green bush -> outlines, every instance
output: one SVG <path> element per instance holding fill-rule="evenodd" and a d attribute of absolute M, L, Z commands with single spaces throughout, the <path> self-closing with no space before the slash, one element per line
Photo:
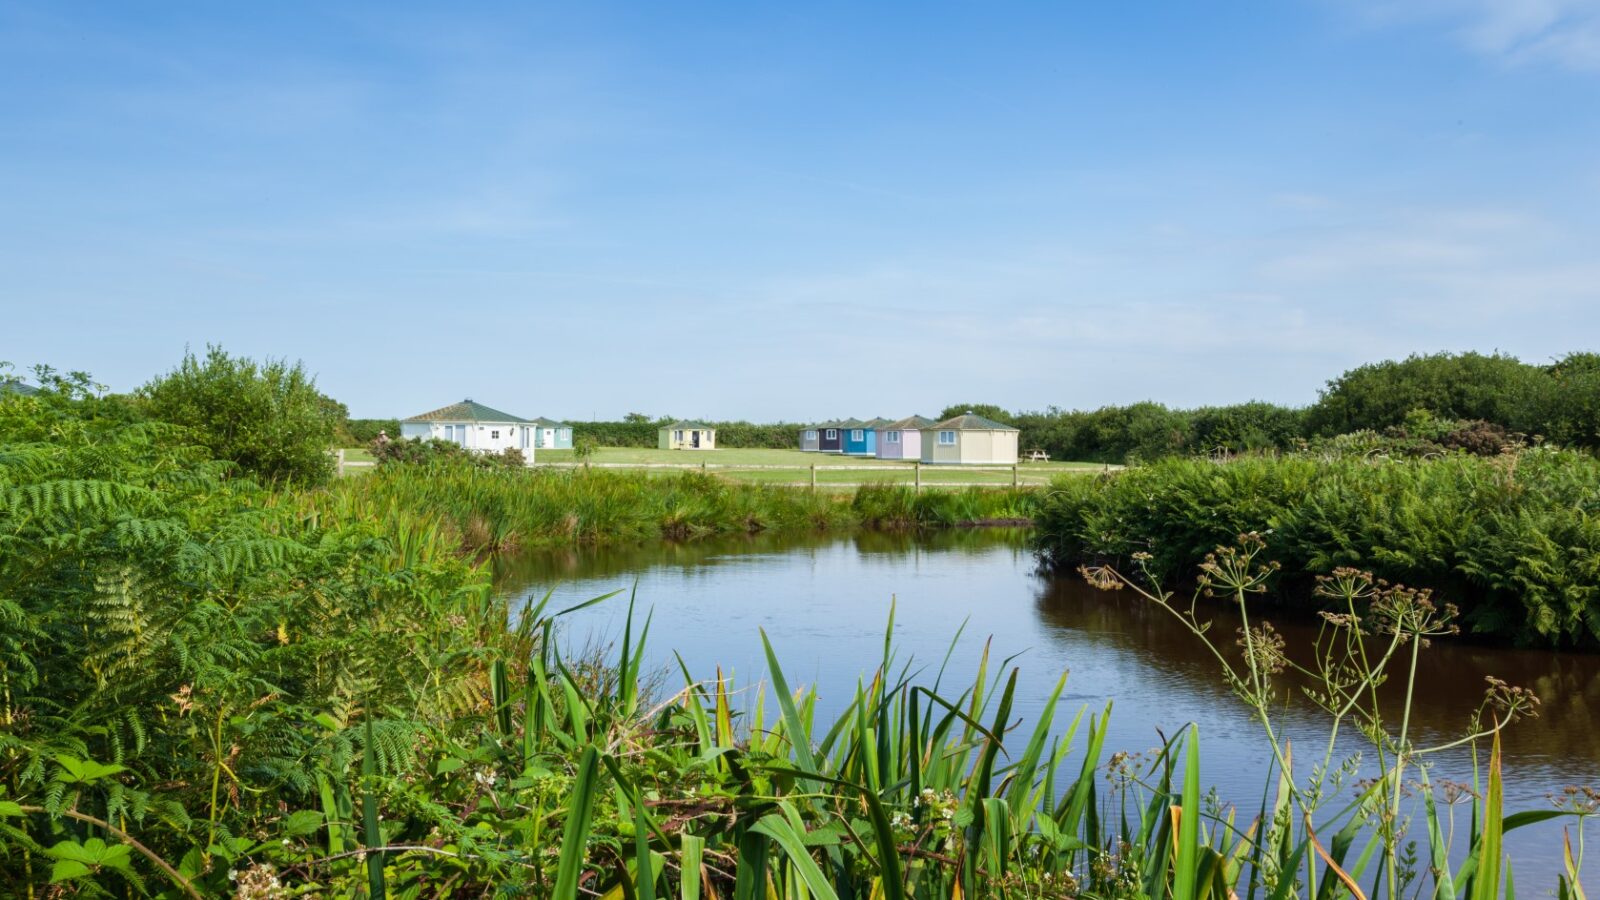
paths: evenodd
<path fill-rule="evenodd" d="M 1039 547 L 1046 560 L 1062 567 L 1150 553 L 1152 571 L 1172 578 L 1215 547 L 1242 533 L 1259 532 L 1267 539 L 1267 556 L 1308 577 L 1345 566 L 1369 569 L 1390 580 L 1433 587 L 1461 606 L 1469 630 L 1533 645 L 1600 647 L 1600 461 L 1578 452 L 1538 449 L 1486 458 L 1460 453 L 1421 458 L 1306 453 L 1275 458 L 1245 457 L 1224 463 L 1177 458 L 1099 478 L 1061 478 L 1043 500 L 1036 518 Z M 1283 595 L 1290 600 L 1307 597 L 1309 584 L 1289 582 Z"/>
<path fill-rule="evenodd" d="M 494 454 L 472 452 L 454 442 L 436 438 L 426 439 L 415 438 L 406 440 L 392 440 L 384 443 L 374 442 L 369 446 L 379 465 L 426 465 L 455 463 L 483 468 L 520 468 L 526 465 L 525 457 L 519 449 L 509 448 Z"/>
<path fill-rule="evenodd" d="M 301 365 L 273 359 L 263 363 L 231 356 L 213 345 L 202 360 L 188 352 L 177 368 L 140 388 L 138 393 L 151 417 L 188 428 L 191 437 L 213 457 L 231 462 L 248 474 L 265 480 L 310 484 L 324 483 L 333 475 L 334 464 L 329 452 L 341 424 L 340 407 L 316 390 L 314 378 Z"/>
<path fill-rule="evenodd" d="M 399 419 L 349 419 L 346 423 L 346 431 L 351 441 L 350 446 L 365 446 L 375 440 L 381 431 L 391 439 L 398 440 L 401 434 L 401 425 Z"/>

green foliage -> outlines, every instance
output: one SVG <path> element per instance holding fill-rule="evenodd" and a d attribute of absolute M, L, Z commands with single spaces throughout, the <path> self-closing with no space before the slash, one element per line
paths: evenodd
<path fill-rule="evenodd" d="M 726 449 L 791 449 L 796 445 L 801 431 L 808 426 L 800 423 L 753 423 L 742 421 L 713 421 L 706 423 L 717 430 L 717 446 Z M 671 422 L 672 418 L 650 419 L 642 414 L 631 413 L 622 421 L 607 421 L 585 422 L 575 426 L 575 441 L 585 435 L 592 437 L 601 447 L 615 447 L 652 448 L 658 446 L 659 428 Z"/>
<path fill-rule="evenodd" d="M 205 448 L 210 456 L 235 463 L 246 473 L 265 480 L 317 485 L 330 479 L 334 464 L 328 452 L 343 421 L 343 407 L 316 391 L 315 382 L 301 364 L 272 359 L 264 363 L 231 356 L 213 345 L 202 360 L 189 352 L 177 368 L 143 386 L 138 393 L 151 417 L 190 429 L 191 438 Z"/>
<path fill-rule="evenodd" d="M 651 696 L 642 663 L 649 624 L 630 615 L 616 656 L 567 658 L 550 638 L 561 615 L 541 600 L 513 610 L 489 593 L 486 573 L 460 558 L 452 520 L 598 536 L 741 521 L 824 522 L 851 514 L 845 503 L 802 491 L 765 494 L 706 478 L 491 470 L 456 464 L 390 466 L 331 490 L 266 492 L 203 455 L 186 433 L 67 380 L 35 395 L 0 398 L 0 879 L 13 893 L 181 896 L 885 897 L 908 898 L 1229 897 L 1263 885 L 1274 896 L 1312 896 L 1311 817 L 1246 827 L 1201 798 L 1198 734 L 1187 728 L 1146 760 L 1104 756 L 1110 709 L 1063 711 L 1064 674 L 1032 724 L 1017 721 L 1018 670 L 981 657 L 970 677 L 920 677 L 920 662 L 897 657 L 890 618 L 879 659 L 834 720 L 821 719 L 814 690 L 791 691 L 774 642 L 765 642 L 769 682 L 749 686 L 689 676 L 670 696 Z M 1499 769 L 1491 756 L 1485 802 L 1475 805 L 1466 863 L 1449 874 L 1464 892 L 1493 895 L 1502 833 L 1560 811 L 1500 818 Z M 1340 834 L 1383 820 L 1360 804 L 1317 821 Z M 890 509 L 907 498 L 886 490 L 860 502 Z M 1267 776 L 1291 784 L 1304 772 Z"/>
<path fill-rule="evenodd" d="M 192 881 L 207 894 L 227 891 L 229 866 L 269 852 L 257 835 L 274 831 L 272 854 L 311 856 L 308 835 L 284 831 L 280 803 L 296 810 L 316 802 L 316 771 L 335 784 L 350 784 L 354 721 L 373 721 L 386 766 L 408 758 L 419 711 L 448 712 L 462 688 L 457 675 L 423 681 L 393 665 L 397 655 L 441 674 L 450 666 L 473 672 L 476 628 L 503 635 L 504 617 L 486 616 L 484 578 L 447 554 L 381 538 L 368 523 L 313 521 L 300 506 L 236 478 L 193 443 L 191 430 L 140 418 L 138 409 L 63 380 L 36 395 L 0 398 L 0 702 L 0 795 L 30 814 L 23 841 L 0 857 L 0 881 L 15 886 L 43 879 L 141 888 L 153 874 L 140 868 L 140 858 L 171 861 L 157 882 Z M 468 636 L 446 649 L 444 635 Z"/>
<path fill-rule="evenodd" d="M 1434 586 L 1464 610 L 1464 622 L 1472 631 L 1542 646 L 1600 646 L 1600 461 L 1578 452 L 1537 449 L 1487 458 L 1458 453 L 1409 460 L 1366 453 L 1288 455 L 1280 458 L 1247 457 L 1224 462 L 1177 458 L 1103 477 L 1060 479 L 1041 502 L 1036 518 L 1041 549 L 1057 566 L 1127 558 L 1140 551 L 1154 554 L 1153 571 L 1172 578 L 1192 561 L 1242 531 L 1265 534 L 1270 555 L 1294 570 L 1316 575 L 1344 565 L 1366 568 L 1394 581 Z M 1305 598 L 1308 584 L 1288 583 L 1288 598 Z"/>
<path fill-rule="evenodd" d="M 349 419 L 345 425 L 350 441 L 349 446 L 366 446 L 376 440 L 380 432 L 384 433 L 392 440 L 401 440 L 401 422 L 397 419 Z"/>
<path fill-rule="evenodd" d="M 992 404 L 954 404 L 941 411 L 938 417 L 940 421 L 967 414 L 973 414 L 1009 425 L 1016 425 L 1013 415 L 1000 406 Z"/>
<path fill-rule="evenodd" d="M 1414 410 L 1424 410 L 1442 419 L 1479 419 L 1516 427 L 1528 423 L 1524 411 L 1529 401 L 1537 394 L 1542 372 L 1507 355 L 1445 354 L 1415 355 L 1401 361 L 1386 361 L 1358 367 L 1329 382 L 1318 403 L 1308 411 L 1308 426 L 1313 434 L 1330 435 L 1362 430 L 1378 430 L 1402 424 Z"/>
<path fill-rule="evenodd" d="M 518 448 L 507 448 L 499 453 L 475 453 L 454 442 L 436 438 L 393 439 L 385 443 L 373 443 L 370 449 L 379 465 L 421 465 L 454 464 L 484 468 L 523 468 L 526 464 L 526 458 Z"/>

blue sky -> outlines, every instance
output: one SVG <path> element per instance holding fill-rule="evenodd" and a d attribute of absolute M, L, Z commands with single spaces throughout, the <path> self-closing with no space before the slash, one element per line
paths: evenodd
<path fill-rule="evenodd" d="M 354 4 L 0 3 L 0 360 L 88 370 L 114 389 L 131 389 L 211 341 L 239 354 L 301 358 L 357 416 L 408 415 L 468 396 L 521 414 L 603 419 L 627 412 L 765 420 L 932 413 L 953 402 L 1085 408 L 1150 398 L 1181 406 L 1258 399 L 1307 403 L 1327 378 L 1359 362 L 1434 350 L 1502 350 L 1533 361 L 1600 345 L 1600 0 L 1313 0 L 1260 3 Z"/>

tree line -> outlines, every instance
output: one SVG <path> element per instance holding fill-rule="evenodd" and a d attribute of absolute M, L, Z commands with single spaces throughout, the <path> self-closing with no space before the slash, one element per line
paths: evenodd
<path fill-rule="evenodd" d="M 1513 443 L 1546 444 L 1588 450 L 1600 448 L 1600 352 L 1574 352 L 1546 365 L 1528 364 L 1508 355 L 1469 353 L 1420 355 L 1363 365 L 1331 379 L 1311 406 L 1293 407 L 1258 401 L 1183 409 L 1151 401 L 1087 410 L 1010 411 L 994 404 L 953 404 L 939 413 L 942 419 L 969 411 L 1020 428 L 1023 449 L 1041 448 L 1057 459 L 1125 463 L 1170 457 L 1289 450 L 1338 441 L 1344 450 L 1361 442 L 1414 454 L 1453 449 L 1492 454 Z M 260 363 L 211 346 L 203 356 L 188 352 L 176 368 L 151 380 L 125 398 L 155 420 L 182 426 L 214 458 L 230 461 L 255 478 L 310 484 L 322 483 L 333 473 L 328 448 L 369 444 L 381 430 L 397 439 L 401 425 L 397 419 L 351 419 L 344 404 L 320 392 L 303 364 L 270 359 Z M 573 422 L 576 431 L 601 446 L 654 447 L 659 428 L 675 419 L 632 412 L 619 421 Z M 717 421 L 718 446 L 726 448 L 793 448 L 807 423 Z M 42 368 L 35 379 L 47 384 L 67 376 Z"/>
<path fill-rule="evenodd" d="M 1175 456 L 1293 449 L 1363 432 L 1376 438 L 1449 448 L 1454 444 L 1491 447 L 1497 434 L 1529 442 L 1588 449 L 1600 448 L 1600 354 L 1577 351 L 1547 365 L 1527 364 L 1509 355 L 1469 353 L 1418 355 L 1356 367 L 1329 381 L 1316 402 L 1304 408 L 1259 402 L 1181 409 L 1150 401 L 1085 411 L 1051 407 L 1042 411 L 1013 413 L 992 404 L 959 404 L 945 409 L 945 416 L 969 410 L 1019 428 L 1023 448 L 1043 448 L 1055 458 L 1121 463 Z"/>

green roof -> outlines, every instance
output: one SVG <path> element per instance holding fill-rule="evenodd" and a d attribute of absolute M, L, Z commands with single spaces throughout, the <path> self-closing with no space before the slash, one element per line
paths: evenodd
<path fill-rule="evenodd" d="M 929 428 L 943 430 L 974 431 L 980 430 L 993 431 L 1018 431 L 1020 429 L 971 413 L 954 417 L 934 425 Z"/>
<path fill-rule="evenodd" d="M 695 430 L 715 430 L 714 426 L 703 422 L 690 420 L 688 421 L 678 421 L 667 425 L 659 426 L 663 429 L 671 429 L 676 430 L 680 429 Z"/>
<path fill-rule="evenodd" d="M 408 418 L 403 422 L 461 422 L 526 423 L 530 420 L 491 408 L 467 398 L 460 402 Z"/>
<path fill-rule="evenodd" d="M 883 426 L 884 430 L 918 431 L 926 429 L 934 425 L 934 420 L 918 415 L 908 417 Z"/>
<path fill-rule="evenodd" d="M 0 381 L 0 394 L 15 394 L 25 396 L 31 395 L 39 393 L 39 389 L 16 380 L 7 380 L 5 381 Z"/>
<path fill-rule="evenodd" d="M 567 427 L 567 423 L 562 421 L 555 420 L 540 416 L 530 420 L 534 423 L 542 427 Z"/>

